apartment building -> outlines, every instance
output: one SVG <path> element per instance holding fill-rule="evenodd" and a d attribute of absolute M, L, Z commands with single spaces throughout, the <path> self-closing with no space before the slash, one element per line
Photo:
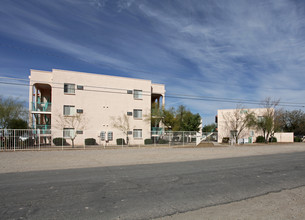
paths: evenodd
<path fill-rule="evenodd" d="M 258 130 L 254 128 L 250 128 L 246 127 L 243 123 L 244 119 L 248 113 L 252 112 L 258 119 L 263 117 L 267 110 L 266 108 L 254 108 L 252 109 L 222 109 L 217 111 L 217 115 L 216 120 L 218 132 L 218 142 L 221 143 L 224 137 L 232 138 L 233 129 L 242 130 L 239 137 L 243 143 L 252 143 L 256 141 L 256 137 L 263 135 L 263 132 Z M 284 133 L 282 132 L 278 132 L 273 135 L 277 138 L 277 142 L 293 142 L 293 132 Z M 270 109 L 267 111 L 274 111 L 274 109 Z M 243 127 L 243 129 L 240 128 Z"/>
<path fill-rule="evenodd" d="M 243 125 L 243 121 L 247 113 L 253 112 L 256 116 L 257 117 L 262 117 L 267 109 L 261 108 L 258 108 L 254 109 L 226 109 L 218 110 L 217 115 L 218 137 L 218 142 L 222 142 L 223 137 L 232 137 L 231 130 L 237 128 L 238 131 Z M 245 138 L 249 139 L 249 142 L 253 142 L 257 136 L 262 135 L 262 133 L 257 131 L 254 129 L 250 129 L 244 126 L 243 131 L 240 133 L 239 138 L 245 139 Z"/>
<path fill-rule="evenodd" d="M 95 138 L 98 142 L 103 141 L 115 146 L 117 137 L 127 139 L 124 133 L 113 125 L 114 120 L 118 118 L 124 119 L 124 116 L 129 121 L 130 129 L 128 132 L 130 144 L 143 144 L 145 139 L 151 138 L 151 131 L 160 131 L 162 127 L 151 127 L 150 121 L 147 118 L 151 111 L 152 102 L 160 106 L 165 104 L 165 86 L 162 84 L 156 84 L 148 80 L 130 78 L 88 73 L 63 70 L 54 69 L 51 71 L 31 70 L 30 77 L 30 84 L 29 99 L 30 105 L 31 121 L 33 128 L 40 129 L 42 134 L 50 135 L 51 132 L 53 137 L 68 137 L 76 133 L 75 144 L 83 144 L 86 138 Z M 80 116 L 84 122 L 81 126 L 77 128 L 69 123 L 66 124 L 62 121 L 72 119 L 76 115 Z"/>

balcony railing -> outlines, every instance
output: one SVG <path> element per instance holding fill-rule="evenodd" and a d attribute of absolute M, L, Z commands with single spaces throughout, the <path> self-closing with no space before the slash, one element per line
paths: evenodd
<path fill-rule="evenodd" d="M 51 102 L 38 103 L 32 102 L 32 111 L 36 111 L 47 112 L 51 112 Z"/>
<path fill-rule="evenodd" d="M 35 129 L 39 129 L 40 130 L 40 134 L 51 134 L 51 125 L 43 125 L 39 124 L 41 125 L 35 125 L 37 126 L 32 128 Z"/>
<path fill-rule="evenodd" d="M 151 130 L 151 134 L 154 135 L 162 135 L 160 134 L 164 133 L 164 129 L 162 128 L 156 127 L 152 127 Z"/>

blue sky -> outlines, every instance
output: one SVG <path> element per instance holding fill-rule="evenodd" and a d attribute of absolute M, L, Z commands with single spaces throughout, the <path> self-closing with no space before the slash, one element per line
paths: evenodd
<path fill-rule="evenodd" d="M 221 0 L 169 0 L 56 0 L 49 1 L 33 0 L 1 0 L 0 15 L 0 76 L 14 77 L 27 79 L 31 69 L 48 70 L 52 68 L 149 79 L 156 83 L 165 83 L 167 94 L 182 94 L 223 98 L 261 100 L 268 96 L 285 102 L 305 103 L 305 1 L 281 0 Z M 217 109 L 236 107 L 236 103 L 229 103 L 166 98 L 166 107 L 185 105 L 195 113 L 200 113 L 205 123 L 213 122 Z M 24 86 L 16 86 L 0 84 L 0 93 L 5 96 L 13 96 L 28 101 L 28 88 Z M 249 107 L 260 107 L 257 105 L 245 105 Z"/>

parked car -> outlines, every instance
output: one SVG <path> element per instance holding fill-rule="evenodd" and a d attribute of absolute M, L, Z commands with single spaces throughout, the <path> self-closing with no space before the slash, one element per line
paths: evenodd
<path fill-rule="evenodd" d="M 19 136 L 19 140 L 23 142 L 27 140 L 34 140 L 34 137 L 26 133 L 22 134 L 24 135 Z"/>

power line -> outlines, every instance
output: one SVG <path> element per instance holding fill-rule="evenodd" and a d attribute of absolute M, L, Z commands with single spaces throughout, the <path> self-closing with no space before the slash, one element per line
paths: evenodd
<path fill-rule="evenodd" d="M 231 99 L 222 98 L 210 97 L 190 96 L 183 95 L 179 94 L 181 95 L 165 95 L 165 98 L 183 99 L 192 100 L 207 101 L 220 102 L 233 103 L 237 103 L 239 104 L 243 102 L 237 100 Z M 115 94 L 118 94 L 131 95 L 126 93 L 128 92 L 122 93 L 124 92 L 109 91 L 97 90 L 91 89 L 87 89 L 85 88 L 84 90 L 80 90 L 82 91 L 99 92 Z M 304 105 L 290 104 L 280 104 L 277 106 L 296 107 L 303 108 L 305 107 L 305 103 Z M 21 86 L 32 86 L 28 84 L 15 83 L 13 83 L 1 82 L 0 80 L 0 84 L 16 85 Z M 254 105 L 262 104 L 261 103 L 260 101 L 246 101 L 245 99 L 244 103 Z M 52 86 L 52 89 L 63 89 L 65 88 L 61 87 Z M 144 96 L 151 96 L 151 94 L 141 94 Z M 127 91 L 127 89 L 124 89 L 124 91 Z M 298 103 L 301 104 L 303 103 Z"/>
<path fill-rule="evenodd" d="M 245 103 L 249 102 L 250 103 L 257 104 L 261 104 L 261 101 L 257 100 L 245 99 L 238 99 L 226 98 L 218 97 L 202 96 L 198 96 L 186 94 L 168 93 L 167 92 L 167 96 L 184 97 L 197 98 L 202 99 L 202 98 L 206 99 L 210 99 L 222 101 L 237 101 L 238 103 L 242 102 Z M 124 88 L 105 87 L 99 86 L 94 86 L 86 85 L 82 84 L 82 86 L 91 88 L 95 88 L 108 89 L 124 91 L 128 90 L 130 89 Z M 31 81 L 28 79 L 17 78 L 11 77 L 1 77 L 0 75 L 0 78 L 7 79 L 17 80 L 26 81 Z M 281 101 L 282 104 L 302 105 L 305 105 L 305 103 L 293 102 L 285 102 Z M 41 83 L 45 83 L 49 84 L 50 82 L 34 80 L 32 80 L 32 82 Z M 56 84 L 63 85 L 63 83 L 61 82 L 52 82 L 52 84 Z M 144 91 L 142 90 L 143 93 L 148 93 L 150 96 L 151 91 Z"/>
<path fill-rule="evenodd" d="M 82 84 L 82 86 L 92 88 L 96 88 L 109 89 L 125 91 L 129 89 L 116 88 L 110 87 L 95 86 L 87 85 Z M 17 78 L 9 77 L 1 77 L 0 75 L 0 79 L 7 79 L 14 80 L 25 81 L 29 82 L 31 81 L 28 79 Z M 50 84 L 50 82 L 34 80 L 31 80 L 32 82 L 39 83 L 45 83 Z M 63 83 L 61 82 L 52 82 L 52 84 L 56 84 L 63 85 Z M 147 93 L 151 93 L 151 91 L 143 91 L 141 92 Z"/>
<path fill-rule="evenodd" d="M 212 99 L 202 98 L 198 98 L 178 96 L 173 96 L 167 95 L 164 97 L 169 98 L 175 98 L 191 100 L 196 100 L 209 101 L 218 102 L 235 103 L 240 104 L 244 103 L 254 105 L 259 105 L 262 103 L 260 102 L 241 102 L 229 100 Z M 305 107 L 305 105 L 301 105 L 285 104 L 278 104 L 278 106 L 292 107 L 296 107 L 303 108 Z"/>
<path fill-rule="evenodd" d="M 204 98 L 209 99 L 209 98 L 217 100 L 226 100 L 242 102 L 250 102 L 254 103 L 261 104 L 261 101 L 248 99 L 240 99 L 224 98 L 213 97 L 203 96 L 188 95 L 172 93 L 166 93 L 169 95 L 175 95 L 185 97 L 200 98 Z M 288 102 L 282 102 L 281 100 L 281 103 L 286 104 L 294 104 L 305 105 L 305 103 Z"/>
<path fill-rule="evenodd" d="M 11 80 L 24 81 L 31 81 L 29 79 L 17 78 L 12 77 L 8 77 L 0 76 L 0 79 L 7 79 Z"/>

